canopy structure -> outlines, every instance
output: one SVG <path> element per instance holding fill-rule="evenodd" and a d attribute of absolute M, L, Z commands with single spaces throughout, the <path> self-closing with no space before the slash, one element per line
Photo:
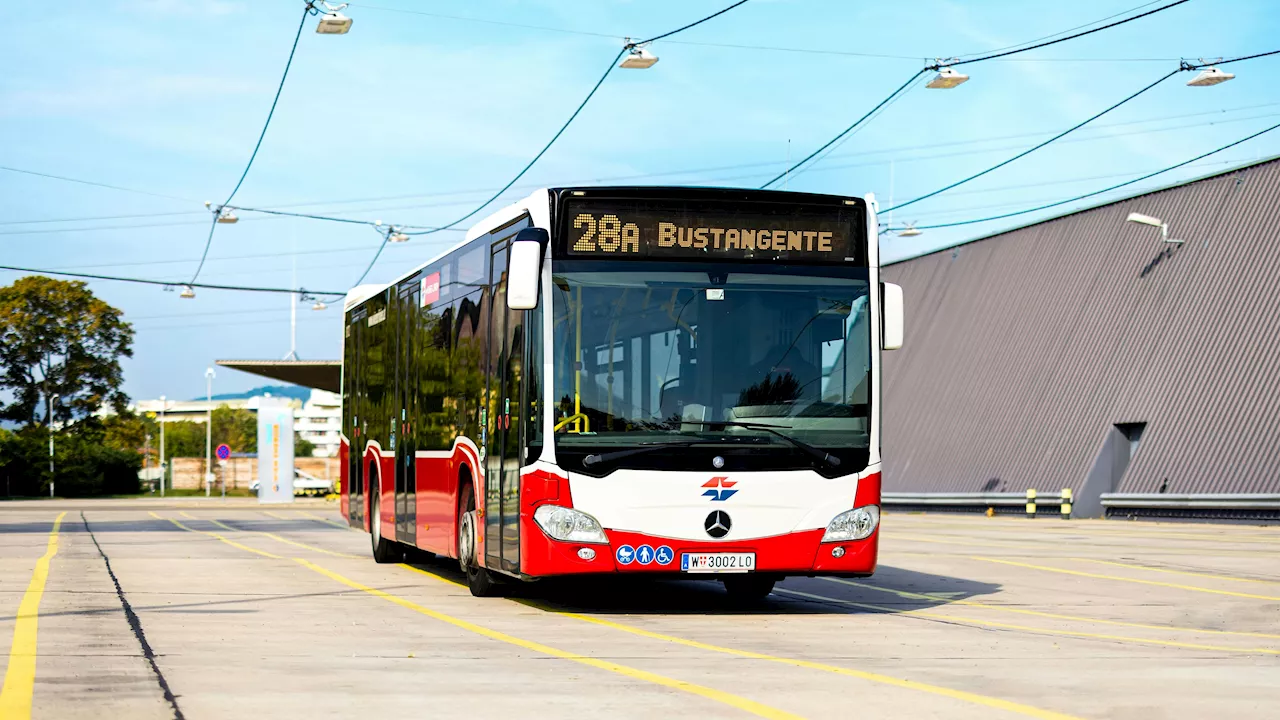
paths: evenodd
<path fill-rule="evenodd" d="M 341 392 L 341 360 L 304 361 L 300 360 L 217 360 L 215 364 L 222 366 L 265 377 L 316 389 L 337 393 Z"/>

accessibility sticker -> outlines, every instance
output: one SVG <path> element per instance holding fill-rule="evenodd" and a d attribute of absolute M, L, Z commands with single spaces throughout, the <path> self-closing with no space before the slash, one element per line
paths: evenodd
<path fill-rule="evenodd" d="M 674 558 L 673 550 L 669 547 L 664 545 L 657 548 L 655 552 L 654 560 L 657 564 L 664 565 L 670 564 Z"/>
<path fill-rule="evenodd" d="M 655 553 L 653 548 L 646 544 L 636 549 L 636 561 L 642 565 L 648 565 L 653 562 Z"/>
<path fill-rule="evenodd" d="M 622 545 L 616 549 L 616 559 L 619 565 L 630 565 L 635 559 L 635 551 L 633 547 L 629 545 Z"/>

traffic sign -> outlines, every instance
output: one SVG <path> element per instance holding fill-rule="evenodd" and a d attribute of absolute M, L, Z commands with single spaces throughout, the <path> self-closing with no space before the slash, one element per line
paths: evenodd
<path fill-rule="evenodd" d="M 221 460 L 225 460 L 230 457 L 231 451 L 230 446 L 224 443 L 216 447 L 216 456 Z"/>

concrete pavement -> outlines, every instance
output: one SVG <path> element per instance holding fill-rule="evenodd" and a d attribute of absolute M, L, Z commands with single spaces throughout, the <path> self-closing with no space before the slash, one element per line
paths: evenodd
<path fill-rule="evenodd" d="M 1280 528 L 889 514 L 884 521 L 881 570 L 870 580 L 791 579 L 758 608 L 732 609 L 716 583 L 558 583 L 518 587 L 510 598 L 471 598 L 450 562 L 376 566 L 368 556 L 368 535 L 340 528 L 333 506 L 316 501 L 288 508 L 184 498 L 177 500 L 48 501 L 0 504 L 0 637 L 10 642 L 0 717 L 22 717 L 24 697 L 37 718 L 225 718 L 251 713 L 287 717 L 523 717 L 553 713 L 596 717 L 1047 718 L 1273 717 L 1280 704 Z M 41 556 L 49 569 L 35 618 L 18 610 L 31 595 Z M 63 514 L 53 554 L 49 554 L 52 523 Z M 35 625 L 34 656 L 20 645 Z"/>

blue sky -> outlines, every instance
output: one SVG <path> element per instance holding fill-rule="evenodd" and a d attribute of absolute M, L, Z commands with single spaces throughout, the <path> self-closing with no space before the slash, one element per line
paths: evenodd
<path fill-rule="evenodd" d="M 195 269 L 209 218 L 201 202 L 224 200 L 243 168 L 267 112 L 301 14 L 302 0 L 69 0 L 8 6 L 0 57 L 0 165 L 142 191 L 127 192 L 0 170 L 0 232 L 6 264 L 182 281 Z M 355 24 L 348 36 L 318 36 L 309 19 L 274 121 L 236 203 L 421 225 L 449 222 L 505 183 L 557 129 L 618 52 L 622 36 L 650 37 L 722 8 L 728 0 L 379 0 L 348 7 Z M 615 70 L 575 124 L 505 199 L 544 185 L 598 182 L 757 186 L 846 127 L 930 59 L 981 52 L 1045 36 L 1139 6 L 1143 0 L 1081 0 L 1072 3 L 1007 0 L 757 0 L 650 49 L 662 60 L 648 71 Z M 949 92 L 916 88 L 806 171 L 788 178 L 789 189 L 908 200 L 1000 161 L 1125 97 L 1176 67 L 1178 58 L 1236 56 L 1280 48 L 1280 5 L 1266 0 L 1195 0 L 1150 18 L 1014 58 L 968 66 L 971 82 Z M 1181 74 L 1067 139 L 974 182 L 896 213 L 893 220 L 930 224 L 1006 212 L 1089 192 L 1189 158 L 1278 122 L 1278 56 L 1231 65 L 1237 80 L 1211 88 L 1190 88 Z M 194 301 L 151 287 L 94 281 L 91 288 L 135 322 L 135 357 L 126 363 L 126 392 L 136 398 L 201 396 L 205 369 L 216 358 L 279 358 L 289 351 L 289 298 L 202 290 Z M 381 240 L 371 229 L 355 226 L 245 215 L 239 224 L 219 228 L 202 281 L 344 290 L 357 278 Z M 340 356 L 341 312 L 299 309 L 298 352 L 304 359 Z M 1280 152 L 1280 130 L 1122 193 L 1193 177 Z M 1028 218 L 882 239 L 887 259 L 916 254 L 1025 222 Z M 461 233 L 441 233 L 387 249 L 369 279 L 386 282 L 459 240 Z M 214 392 L 238 391 L 261 383 L 253 376 L 222 370 Z"/>

